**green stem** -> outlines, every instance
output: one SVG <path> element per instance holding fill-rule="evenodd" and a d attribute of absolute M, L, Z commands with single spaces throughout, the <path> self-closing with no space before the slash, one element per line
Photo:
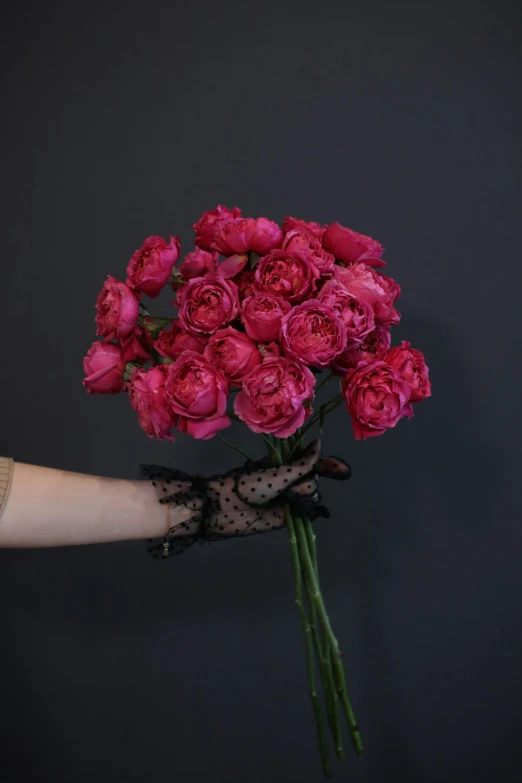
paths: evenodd
<path fill-rule="evenodd" d="M 333 411 L 337 407 L 342 404 L 344 400 L 341 394 L 322 405 L 320 411 L 310 416 L 306 423 L 301 427 L 298 441 L 290 453 L 289 458 L 291 459 L 298 450 L 302 449 L 302 443 L 304 435 L 320 420 L 321 416 L 324 418 L 327 414 Z"/>
<path fill-rule="evenodd" d="M 226 445 L 233 449 L 240 454 L 250 461 L 252 461 L 248 454 L 244 451 L 238 446 L 232 443 L 219 434 L 217 433 L 215 437 Z"/>
<path fill-rule="evenodd" d="M 333 378 L 336 377 L 332 374 L 334 373 L 328 373 L 322 380 L 314 390 L 314 393 L 317 394 L 320 390 L 324 386 Z"/>
<path fill-rule="evenodd" d="M 330 659 L 330 647 L 327 639 L 321 639 L 321 629 L 317 624 L 317 612 L 309 580 L 305 578 L 310 616 L 310 622 L 316 652 L 320 667 L 329 726 L 335 743 L 335 751 L 340 760 L 345 758 L 339 717 L 338 704 L 339 697 L 333 680 Z M 303 563 L 305 555 L 301 546 L 306 545 L 317 577 L 317 561 L 315 547 L 315 537 L 309 520 L 296 518 L 294 522 L 296 528 L 302 526 L 305 532 L 305 537 L 298 543 L 301 560 Z"/>
<path fill-rule="evenodd" d="M 275 465 L 281 465 L 283 461 L 281 449 L 268 435 L 262 433 L 262 437 L 266 444 L 270 456 L 272 460 Z"/>
<path fill-rule="evenodd" d="M 338 693 L 349 727 L 353 744 L 358 756 L 363 756 L 363 747 L 358 727 L 347 692 L 346 687 L 343 668 L 338 642 L 331 627 L 309 552 L 306 543 L 306 536 L 302 525 L 298 524 L 295 527 L 299 546 L 303 556 L 302 563 L 305 578 L 309 584 L 312 599 L 315 603 L 322 626 L 331 651 L 333 671 Z"/>
<path fill-rule="evenodd" d="M 322 712 L 316 688 L 312 641 L 312 627 L 307 618 L 303 602 L 300 554 L 298 550 L 294 521 L 287 505 L 285 505 L 284 510 L 286 524 L 289 536 L 294 570 L 296 603 L 298 608 L 304 633 L 310 695 L 315 715 L 320 751 L 324 774 L 327 778 L 331 778 L 331 773 Z"/>

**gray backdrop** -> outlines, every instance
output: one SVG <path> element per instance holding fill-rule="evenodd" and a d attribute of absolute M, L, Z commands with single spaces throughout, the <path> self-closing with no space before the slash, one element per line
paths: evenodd
<path fill-rule="evenodd" d="M 349 683 L 368 755 L 335 766 L 335 779 L 366 782 L 517 781 L 521 774 L 521 536 L 517 478 L 520 474 L 520 175 L 520 7 L 518 3 L 308 2 L 186 2 L 8 3 L 2 9 L 1 285 L 2 311 L 1 452 L 20 461 L 111 476 L 136 478 L 140 462 L 155 461 L 205 473 L 236 464 L 236 455 L 220 444 L 179 437 L 173 445 L 147 439 L 125 398 L 88 397 L 82 387 L 82 357 L 94 337 L 94 301 L 107 272 L 121 278 L 130 255 L 147 234 L 179 233 L 187 252 L 195 218 L 219 202 L 280 221 L 286 214 L 326 222 L 336 219 L 383 241 L 390 274 L 404 285 L 394 342 L 407 338 L 426 353 L 435 395 L 386 437 L 355 444 L 347 415 L 339 409 L 326 428 L 324 448 L 344 455 L 354 467 L 352 484 L 323 487 L 334 516 L 318 528 L 324 594 L 343 650 Z M 148 560 L 141 542 L 36 551 L 1 551 L 0 758 L 1 783 L 184 782 L 311 783 L 322 780 L 285 531 L 240 542 L 198 548 L 166 564 Z M 234 434 L 259 455 L 262 447 L 234 427 Z"/>

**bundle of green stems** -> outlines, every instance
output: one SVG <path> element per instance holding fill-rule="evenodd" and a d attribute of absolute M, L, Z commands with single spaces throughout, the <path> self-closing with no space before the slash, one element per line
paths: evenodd
<path fill-rule="evenodd" d="M 294 574 L 295 598 L 304 634 L 308 676 L 309 691 L 315 717 L 319 745 L 324 775 L 329 778 L 331 774 L 323 706 L 318 691 L 317 672 L 321 681 L 326 711 L 326 718 L 334 743 L 336 755 L 341 759 L 345 758 L 343 746 L 341 723 L 343 715 L 347 722 L 352 743 L 358 757 L 363 755 L 363 746 L 347 690 L 342 657 L 338 641 L 332 629 L 320 587 L 315 534 L 310 518 L 293 516 L 285 505 L 285 519 L 289 538 Z M 303 432 L 298 431 L 294 436 L 284 439 L 265 436 L 269 454 L 274 465 L 279 465 L 300 454 Z"/>

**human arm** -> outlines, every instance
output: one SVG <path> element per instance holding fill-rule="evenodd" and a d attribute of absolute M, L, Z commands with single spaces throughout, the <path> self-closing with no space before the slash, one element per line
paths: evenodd
<path fill-rule="evenodd" d="M 148 479 L 136 480 L 110 478 L 15 462 L 12 466 L 10 484 L 0 515 L 0 547 L 49 547 L 98 543 L 135 539 L 149 539 L 149 552 L 164 556 L 166 538 L 171 553 L 182 551 L 199 538 L 214 540 L 272 530 L 284 526 L 284 503 L 299 513 L 315 516 L 329 513 L 319 503 L 318 479 L 320 475 L 340 479 L 349 478 L 349 467 L 340 459 L 320 456 L 320 442 L 314 441 L 300 457 L 278 467 L 269 466 L 271 462 L 248 463 L 225 474 L 209 477 L 191 477 L 169 468 L 148 465 Z"/>
<path fill-rule="evenodd" d="M 110 478 L 33 465 L 14 461 L 9 491 L 0 520 L 0 547 L 48 547 L 97 543 L 162 536 L 173 526 L 189 517 L 189 512 L 183 507 L 173 508 L 159 505 L 154 488 L 149 481 Z"/>

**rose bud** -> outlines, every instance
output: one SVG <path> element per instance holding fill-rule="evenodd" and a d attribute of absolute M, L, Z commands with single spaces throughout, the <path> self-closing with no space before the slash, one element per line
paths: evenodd
<path fill-rule="evenodd" d="M 308 255 L 298 251 L 286 251 L 276 250 L 260 259 L 255 270 L 255 278 L 257 290 L 279 296 L 293 303 L 297 303 L 311 297 L 316 287 L 316 281 L 320 278 L 320 273 Z"/>
<path fill-rule="evenodd" d="M 218 329 L 228 324 L 237 317 L 239 310 L 237 287 L 233 281 L 217 276 L 212 278 L 206 277 L 194 278 L 187 283 L 178 294 L 179 319 L 183 327 L 189 331 L 198 334 L 212 334 Z"/>
<path fill-rule="evenodd" d="M 346 268 L 334 266 L 335 279 L 339 280 L 347 290 L 360 300 L 366 301 L 373 306 L 375 322 L 388 328 L 400 321 L 400 314 L 393 306 L 398 294 L 398 285 L 392 286 L 389 281 L 392 278 L 386 278 L 364 263 L 358 263 Z"/>
<path fill-rule="evenodd" d="M 216 251 L 208 252 L 197 247 L 193 252 L 187 254 L 178 268 L 182 278 L 187 281 L 196 277 L 202 277 L 210 273 L 215 273 L 217 269 L 219 255 Z"/>
<path fill-rule="evenodd" d="M 85 377 L 82 382 L 88 393 L 106 394 L 107 393 L 114 394 L 122 391 L 125 386 L 123 375 L 126 363 L 122 360 L 121 349 L 118 345 L 103 341 L 93 343 L 83 360 L 83 366 Z"/>
<path fill-rule="evenodd" d="M 95 319 L 97 329 L 96 334 L 103 337 L 107 340 L 124 338 L 132 332 L 137 322 L 139 314 L 139 300 L 137 295 L 122 282 L 109 275 L 97 297 L 96 305 L 97 313 Z"/>
<path fill-rule="evenodd" d="M 335 375 L 344 375 L 348 370 L 356 367 L 361 363 L 366 363 L 370 364 L 379 361 L 384 361 L 391 344 L 391 335 L 389 330 L 379 325 L 364 338 L 362 342 L 356 342 L 348 340 L 346 349 L 335 358 L 330 368 Z"/>
<path fill-rule="evenodd" d="M 180 247 L 180 241 L 178 237 L 170 236 L 170 244 L 161 237 L 157 236 L 149 236 L 143 244 L 132 256 L 127 268 L 127 286 L 142 292 L 152 298 L 156 298 L 170 277 L 174 266 L 179 257 Z"/>
<path fill-rule="evenodd" d="M 225 255 L 231 255 L 237 253 L 244 253 L 248 251 L 252 251 L 260 255 L 264 255 L 273 249 L 280 247 L 284 235 L 278 224 L 263 217 L 257 219 L 251 218 L 238 218 L 226 223 L 217 234 L 212 246 L 216 250 Z"/>
<path fill-rule="evenodd" d="M 334 279 L 326 282 L 317 297 L 318 301 L 332 308 L 339 316 L 345 325 L 348 340 L 360 342 L 375 328 L 374 314 L 372 306 L 368 301 L 360 300 L 348 291 L 339 280 Z"/>
<path fill-rule="evenodd" d="M 253 296 L 249 296 L 243 301 L 241 309 L 241 318 L 247 333 L 252 339 L 262 343 L 270 343 L 278 340 L 279 336 L 282 316 L 290 311 L 291 307 L 290 303 L 281 297 L 266 293 L 256 292 Z"/>
<path fill-rule="evenodd" d="M 290 251 L 297 250 L 309 255 L 312 261 L 322 275 L 331 271 L 335 262 L 335 257 L 323 249 L 319 240 L 304 232 L 294 230 L 287 233 L 284 238 L 281 249 Z"/>
<path fill-rule="evenodd" d="M 324 367 L 328 365 L 344 350 L 346 343 L 346 327 L 335 311 L 326 305 L 316 301 L 308 301 L 296 306 L 282 318 L 281 327 L 281 342 L 286 355 L 292 358 L 317 367 Z"/>
<path fill-rule="evenodd" d="M 337 259 L 349 265 L 358 262 L 363 262 L 372 267 L 383 267 L 387 264 L 381 259 L 384 249 L 378 241 L 343 226 L 335 222 L 326 228 L 322 240 L 323 247 Z"/>
<path fill-rule="evenodd" d="M 391 348 L 386 355 L 384 361 L 388 364 L 396 369 L 409 386 L 411 391 L 410 402 L 417 402 L 431 396 L 431 384 L 429 378 L 429 372 L 422 352 L 416 349 L 412 349 L 410 342 L 402 341 L 401 346 Z"/>
<path fill-rule="evenodd" d="M 360 440 L 381 435 L 388 429 L 394 427 L 402 417 L 413 417 L 413 408 L 410 401 L 410 388 L 396 369 L 383 362 L 377 362 L 367 365 L 363 365 L 348 372 L 342 382 L 342 390 L 351 419 L 355 439 Z"/>
<path fill-rule="evenodd" d="M 237 386 L 252 371 L 255 366 L 261 363 L 262 357 L 256 342 L 246 334 L 229 326 L 214 333 L 210 338 L 204 350 L 204 356 L 216 367 L 233 383 Z"/>
<path fill-rule="evenodd" d="M 242 389 L 237 395 L 234 402 L 234 411 L 253 432 L 271 434 L 282 439 L 293 435 L 311 413 L 310 404 L 314 395 L 315 377 L 307 367 L 286 357 L 268 355 L 261 364 L 257 366 L 243 382 Z"/>
<path fill-rule="evenodd" d="M 130 377 L 128 388 L 130 402 L 138 416 L 139 424 L 149 437 L 172 441 L 174 440 L 170 433 L 177 421 L 177 417 L 167 403 L 165 395 L 165 385 L 167 377 L 167 365 L 159 365 L 151 367 L 147 370 L 135 369 Z"/>
<path fill-rule="evenodd" d="M 167 378 L 165 388 L 165 393 L 169 408 L 180 417 L 177 423 L 178 430 L 189 434 L 198 439 L 209 439 L 222 429 L 231 425 L 231 421 L 226 412 L 227 400 L 230 387 L 225 375 L 205 357 L 187 349 L 173 363 L 167 366 Z"/>
<path fill-rule="evenodd" d="M 231 220 L 241 217 L 241 210 L 235 206 L 232 211 L 224 206 L 218 204 L 217 209 L 204 212 L 198 221 L 192 225 L 196 233 L 195 244 L 204 250 L 210 251 L 217 234 L 224 225 Z"/>
<path fill-rule="evenodd" d="M 136 326 L 132 332 L 120 341 L 122 352 L 122 358 L 125 363 L 130 362 L 145 363 L 151 359 L 151 353 L 146 349 L 152 347 L 153 343 L 152 337 L 148 331 L 140 326 Z"/>
<path fill-rule="evenodd" d="M 282 228 L 285 235 L 292 231 L 296 230 L 296 231 L 307 234 L 321 241 L 326 228 L 326 226 L 322 226 L 316 222 L 309 222 L 291 217 L 285 217 Z"/>
<path fill-rule="evenodd" d="M 162 329 L 154 342 L 154 348 L 161 356 L 175 360 L 186 350 L 190 350 L 203 355 L 204 347 L 208 341 L 207 337 L 203 335 L 197 335 L 186 330 L 182 325 L 180 320 L 176 319 L 167 329 Z"/>

